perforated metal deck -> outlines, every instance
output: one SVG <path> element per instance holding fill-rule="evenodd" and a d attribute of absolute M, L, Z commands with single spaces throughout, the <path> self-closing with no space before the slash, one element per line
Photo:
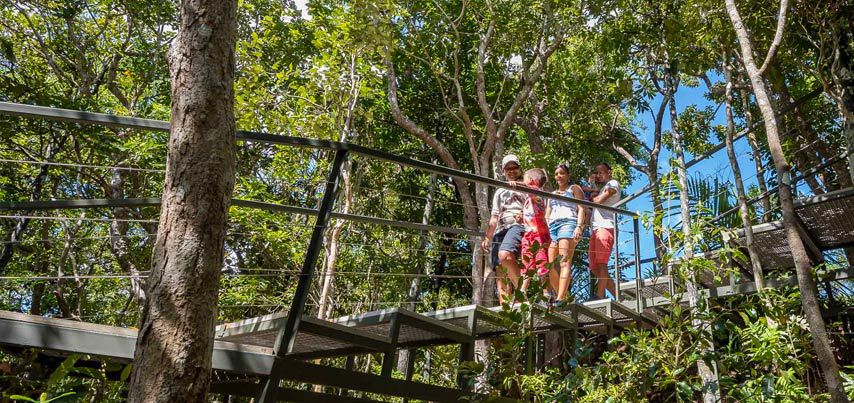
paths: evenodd
<path fill-rule="evenodd" d="M 854 246 L 854 189 L 849 188 L 795 201 L 795 211 L 798 218 L 799 232 L 808 250 L 812 265 L 823 261 L 821 252 L 850 246 Z M 787 240 L 782 221 L 754 225 L 754 245 L 759 253 L 762 266 L 766 269 L 785 269 L 794 267 L 793 258 Z M 743 247 L 747 246 L 743 230 L 737 232 L 738 238 L 736 242 Z"/>

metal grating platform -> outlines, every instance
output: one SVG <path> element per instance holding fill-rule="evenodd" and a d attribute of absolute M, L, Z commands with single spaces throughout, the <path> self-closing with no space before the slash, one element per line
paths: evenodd
<path fill-rule="evenodd" d="M 302 317 L 300 327 L 293 348 L 288 355 L 297 358 L 317 358 L 354 353 L 377 352 L 385 351 L 391 348 L 391 341 L 387 336 L 370 333 L 310 317 Z M 273 348 L 279 329 L 283 327 L 287 319 L 286 311 L 217 326 L 215 337 L 219 340 L 251 345 Z"/>
<path fill-rule="evenodd" d="M 799 231 L 809 252 L 812 265 L 819 264 L 822 260 L 821 252 L 845 247 L 854 246 L 854 189 L 849 188 L 795 201 L 795 211 L 798 218 Z M 756 250 L 760 253 L 760 261 L 764 269 L 788 269 L 794 266 L 793 258 L 787 240 L 782 221 L 777 221 L 753 226 Z M 743 230 L 737 232 L 737 244 L 746 248 L 746 241 Z"/>
<path fill-rule="evenodd" d="M 649 298 L 665 296 L 671 293 L 671 277 L 666 275 L 657 277 L 645 279 L 642 280 L 641 289 L 641 293 L 644 298 Z M 637 299 L 637 284 L 635 280 L 625 281 L 620 283 L 620 289 L 621 297 L 625 297 L 625 299 Z"/>
<path fill-rule="evenodd" d="M 798 200 L 796 204 L 796 212 L 804 226 L 818 246 L 823 250 L 839 248 L 854 245 L 854 189 L 844 189 L 809 198 Z"/>

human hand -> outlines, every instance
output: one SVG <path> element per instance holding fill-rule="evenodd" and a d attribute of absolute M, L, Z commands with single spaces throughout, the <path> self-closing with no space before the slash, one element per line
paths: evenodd
<path fill-rule="evenodd" d="M 574 229 L 573 237 L 574 241 L 578 242 L 579 241 L 581 237 L 582 231 L 580 226 L 576 226 L 575 231 Z"/>
<path fill-rule="evenodd" d="M 481 246 L 482 250 L 486 251 L 484 252 L 489 252 L 490 240 L 490 239 L 485 237 L 482 241 Z"/>
<path fill-rule="evenodd" d="M 518 214 L 514 215 L 515 222 L 520 224 L 524 223 L 524 216 L 521 214 Z"/>
<path fill-rule="evenodd" d="M 508 184 L 511 189 L 516 189 L 516 187 L 518 183 L 517 181 L 509 181 Z"/>

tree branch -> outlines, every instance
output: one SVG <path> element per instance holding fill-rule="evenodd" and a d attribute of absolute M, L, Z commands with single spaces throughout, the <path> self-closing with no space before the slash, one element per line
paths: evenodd
<path fill-rule="evenodd" d="M 763 75 L 766 70 L 774 58 L 779 47 L 782 41 L 783 33 L 786 19 L 788 4 L 788 0 L 780 0 L 780 9 L 774 38 L 763 63 L 758 72 L 759 76 Z"/>

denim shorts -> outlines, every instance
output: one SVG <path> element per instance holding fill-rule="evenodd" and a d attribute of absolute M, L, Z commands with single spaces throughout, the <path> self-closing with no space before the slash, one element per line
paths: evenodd
<path fill-rule="evenodd" d="M 512 253 L 518 258 L 520 254 L 521 243 L 524 232 L 524 226 L 520 225 L 513 225 L 508 228 L 496 232 L 492 240 L 491 257 L 493 268 L 499 267 L 499 260 L 498 255 L 499 251 L 507 251 Z"/>
<path fill-rule="evenodd" d="M 569 239 L 574 237 L 574 232 L 577 226 L 577 220 L 570 218 L 552 220 L 548 224 L 549 230 L 552 240 L 556 241 L 560 239 Z"/>

